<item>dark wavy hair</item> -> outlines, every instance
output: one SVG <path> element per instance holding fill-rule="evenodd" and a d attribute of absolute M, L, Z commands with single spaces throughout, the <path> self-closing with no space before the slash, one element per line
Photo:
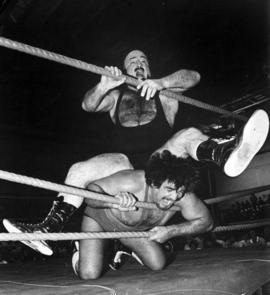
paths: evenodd
<path fill-rule="evenodd" d="M 167 150 L 165 150 L 161 153 L 156 153 L 151 156 L 146 165 L 145 174 L 146 182 L 148 185 L 152 185 L 159 188 L 163 182 L 167 180 L 175 184 L 176 188 L 177 189 L 184 185 L 186 192 L 193 192 L 195 187 L 199 181 L 199 173 L 198 169 L 194 165 L 193 159 L 189 158 L 185 159 L 176 157 Z"/>

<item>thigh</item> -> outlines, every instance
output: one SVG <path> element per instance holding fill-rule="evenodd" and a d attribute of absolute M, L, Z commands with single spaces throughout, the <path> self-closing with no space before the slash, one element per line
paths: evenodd
<path fill-rule="evenodd" d="M 105 248 L 107 244 L 107 241 L 103 239 L 90 239 L 88 240 L 81 240 L 79 248 L 79 272 L 82 277 L 87 279 L 96 278 L 100 276 L 103 270 Z M 101 225 L 97 223 L 94 219 L 91 218 L 84 215 L 82 223 L 82 232 L 102 232 L 104 231 Z"/>
<path fill-rule="evenodd" d="M 120 239 L 121 243 L 128 247 L 129 248 L 134 252 L 136 253 L 146 266 L 153 270 L 160 270 L 164 268 L 166 264 L 166 260 L 165 255 L 160 244 L 154 241 L 151 241 L 145 238 L 133 238 L 129 239 Z"/>
<path fill-rule="evenodd" d="M 129 160 L 124 154 L 116 153 L 109 153 L 105 154 L 102 154 L 89 159 L 89 160 L 73 164 L 69 170 L 65 182 L 67 184 L 72 185 L 80 187 L 87 187 L 88 183 L 92 182 L 96 180 L 113 174 L 119 171 L 129 169 L 133 169 L 133 167 Z"/>

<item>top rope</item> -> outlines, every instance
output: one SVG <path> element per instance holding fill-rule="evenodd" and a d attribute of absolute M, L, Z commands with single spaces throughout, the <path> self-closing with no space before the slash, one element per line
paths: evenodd
<path fill-rule="evenodd" d="M 2 170 L 0 170 L 0 179 L 6 180 L 31 186 L 45 189 L 58 192 L 66 193 L 82 197 L 101 201 L 107 203 L 108 207 L 112 207 L 111 204 L 120 204 L 119 200 L 111 196 L 91 191 L 81 188 L 71 186 L 67 185 L 59 184 L 44 180 L 36 178 L 26 176 Z M 211 205 L 215 203 L 223 202 L 232 199 L 238 198 L 254 193 L 258 192 L 263 191 L 270 188 L 270 185 L 267 186 L 256 188 L 246 190 L 242 192 L 238 192 L 225 195 L 214 198 L 204 200 L 205 204 Z M 147 202 L 137 201 L 135 205 L 136 207 L 141 208 L 153 210 L 157 210 L 158 208 L 155 203 L 151 202 Z M 181 211 L 180 207 L 173 205 L 168 211 Z"/>
<path fill-rule="evenodd" d="M 112 207 L 111 204 L 118 204 L 121 202 L 112 196 L 103 194 L 80 188 L 67 185 L 59 184 L 44 180 L 10 172 L 2 170 L 0 170 L 0 179 L 6 180 L 31 186 L 45 189 L 58 192 L 66 193 L 82 197 L 101 201 L 107 203 L 108 207 Z M 223 202 L 228 200 L 235 199 L 251 194 L 263 191 L 269 189 L 270 185 L 265 186 L 256 188 L 249 189 L 241 192 L 237 192 L 221 196 L 214 198 L 204 200 L 205 204 L 211 205 L 216 203 Z M 157 210 L 158 208 L 155 203 L 151 202 L 147 202 L 137 201 L 135 205 L 136 207 L 141 208 L 153 210 Z M 181 211 L 180 207 L 173 205 L 168 211 Z"/>
<path fill-rule="evenodd" d="M 110 207 L 114 204 L 120 204 L 120 201 L 112 196 L 99 193 L 80 188 L 66 185 L 59 184 L 35 178 L 13 173 L 6 171 L 0 170 L 0 179 L 28 185 L 53 191 L 71 194 L 85 198 L 97 200 L 104 202 Z M 135 207 L 155 210 L 159 210 L 155 203 L 151 202 L 147 202 L 137 201 Z M 180 211 L 180 207 L 174 206 L 169 209 L 172 211 Z"/>
<path fill-rule="evenodd" d="M 15 41 L 2 37 L 0 37 L 0 46 L 19 51 L 28 54 L 50 60 L 67 65 L 83 70 L 91 72 L 97 74 L 116 78 L 109 71 L 101 67 L 91 64 L 72 58 L 68 57 L 35 47 Z M 209 104 L 166 90 L 162 90 L 160 93 L 165 96 L 176 100 L 183 103 L 192 105 L 197 107 L 203 109 L 224 115 L 238 119 L 242 121 L 247 121 L 246 117 L 237 114 Z M 126 77 L 126 83 L 134 86 L 138 86 L 138 80 L 129 76 L 122 75 Z"/>

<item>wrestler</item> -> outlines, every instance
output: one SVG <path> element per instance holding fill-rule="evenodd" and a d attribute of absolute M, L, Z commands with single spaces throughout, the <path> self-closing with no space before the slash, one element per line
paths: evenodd
<path fill-rule="evenodd" d="M 266 140 L 269 128 L 269 119 L 267 113 L 262 110 L 256 110 L 234 139 L 225 142 L 220 142 L 210 138 L 199 130 L 195 128 L 188 128 L 179 131 L 161 147 L 153 153 L 153 156 L 161 153 L 165 150 L 169 151 L 174 155 L 180 158 L 185 158 L 190 157 L 198 161 L 206 161 L 214 163 L 221 167 L 227 176 L 234 177 L 240 175 L 245 169 L 260 149 Z M 103 154 L 90 159 L 84 162 L 74 164 L 69 171 L 65 183 L 69 185 L 86 188 L 88 184 L 101 178 L 109 176 L 118 171 L 132 169 L 133 167 L 128 158 L 122 154 Z M 5 219 L 3 221 L 4 225 L 9 232 L 57 232 L 61 231 L 64 225 L 70 218 L 75 210 L 80 206 L 83 201 L 81 197 L 60 193 L 54 202 L 51 210 L 44 220 L 40 223 L 36 224 L 21 223 Z M 44 241 L 23 241 L 29 246 L 38 251 L 47 255 L 51 255 L 52 251 L 48 244 Z M 78 198 L 80 202 L 78 207 Z"/>
<path fill-rule="evenodd" d="M 166 150 L 153 156 L 146 167 L 146 171 L 140 170 L 127 170 L 118 172 L 108 177 L 103 178 L 91 183 L 86 187 L 90 190 L 114 196 L 120 200 L 120 205 L 114 205 L 118 209 L 110 208 L 103 202 L 85 199 L 87 205 L 82 223 L 82 232 L 139 231 L 150 231 L 150 238 L 120 238 L 121 242 L 138 256 L 145 266 L 153 270 L 160 270 L 164 268 L 167 260 L 160 244 L 171 238 L 202 233 L 211 230 L 213 226 L 213 220 L 206 206 L 193 192 L 195 186 L 198 181 L 198 171 L 194 168 L 190 159 L 178 158 Z M 102 275 L 104 267 L 104 257 L 107 241 L 101 239 L 81 240 L 79 250 L 73 254 L 73 263 L 74 271 L 83 279 L 96 279 Z M 166 224 L 177 211 L 168 211 L 174 205 L 179 206 L 182 215 L 187 221 L 182 223 L 166 226 Z M 159 210 L 135 209 L 136 200 L 156 203 Z"/>
<path fill-rule="evenodd" d="M 138 79 L 138 84 L 137 89 L 133 86 L 125 84 L 125 79 L 122 75 L 122 71 L 116 67 L 104 67 L 116 77 L 113 78 L 102 76 L 99 83 L 85 94 L 82 104 L 82 108 L 88 112 L 108 112 L 114 125 L 111 151 L 123 153 L 128 156 L 135 169 L 143 169 L 146 162 L 153 151 L 157 149 L 163 144 L 172 136 L 175 119 L 179 109 L 179 104 L 177 100 L 162 95 L 159 91 L 165 89 L 182 92 L 196 85 L 200 79 L 199 73 L 189 70 L 181 70 L 160 79 L 152 79 L 149 62 L 147 57 L 141 50 L 133 50 L 127 54 L 124 60 L 124 72 L 128 75 Z"/>

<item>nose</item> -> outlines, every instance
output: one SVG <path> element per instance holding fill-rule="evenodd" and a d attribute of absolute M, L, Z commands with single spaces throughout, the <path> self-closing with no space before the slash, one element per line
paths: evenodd
<path fill-rule="evenodd" d="M 142 63 L 139 59 L 138 61 L 137 59 L 136 64 L 138 67 L 142 67 Z"/>

